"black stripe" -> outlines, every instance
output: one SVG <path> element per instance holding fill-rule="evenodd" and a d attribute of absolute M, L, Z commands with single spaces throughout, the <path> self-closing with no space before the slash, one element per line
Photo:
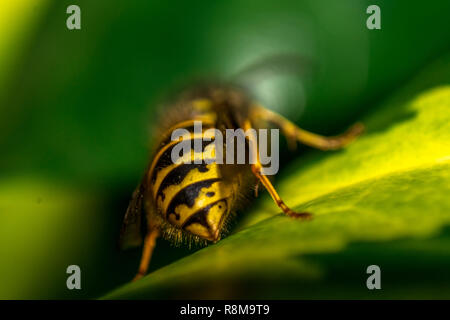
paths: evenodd
<path fill-rule="evenodd" d="M 206 162 L 201 164 L 183 164 L 175 168 L 166 175 L 160 185 L 157 192 L 156 199 L 161 195 L 163 202 L 165 198 L 163 192 L 164 189 L 171 185 L 176 185 L 181 183 L 187 175 L 187 174 L 193 170 L 198 169 L 199 172 L 207 172 L 208 170 Z"/>
<path fill-rule="evenodd" d="M 179 214 L 175 213 L 175 209 L 178 205 L 182 205 L 184 204 L 191 208 L 193 207 L 195 203 L 202 188 L 207 188 L 211 186 L 214 182 L 221 181 L 221 178 L 215 178 L 211 179 L 207 179 L 202 181 L 197 182 L 187 186 L 175 194 L 175 195 L 171 200 L 169 204 L 168 208 L 166 212 L 166 218 L 168 219 L 169 215 L 173 213 L 176 217 L 176 220 L 179 220 L 180 218 Z"/>
<path fill-rule="evenodd" d="M 166 131 L 166 132 L 163 136 L 163 141 L 161 142 L 161 146 L 163 146 L 171 142 L 172 141 L 171 138 L 172 132 L 170 132 Z M 194 133 L 194 125 L 189 125 L 191 126 L 181 127 L 176 129 L 184 129 L 190 132 L 190 133 Z M 206 124 L 200 120 L 198 120 L 202 122 L 202 131 L 204 131 L 206 129 L 214 128 L 214 126 L 210 124 Z"/>
<path fill-rule="evenodd" d="M 212 207 L 216 205 L 218 203 L 224 201 L 226 206 L 227 206 L 227 202 L 225 197 L 221 199 L 216 201 L 196 211 L 182 226 L 183 230 L 184 229 L 188 226 L 194 223 L 198 223 L 200 224 L 209 230 L 209 226 L 206 219 L 207 215 Z"/>
<path fill-rule="evenodd" d="M 171 157 L 171 155 L 173 148 L 179 143 L 177 143 L 172 146 L 170 146 L 167 150 L 163 152 L 159 158 L 160 159 L 156 159 L 153 161 L 158 161 L 157 162 L 153 171 L 152 176 L 152 183 L 154 184 L 156 180 L 157 173 L 162 169 L 167 167 L 173 164 Z M 211 141 L 203 141 L 203 139 L 198 138 L 200 139 L 190 139 L 191 141 L 191 148 L 193 151 L 195 141 L 201 141 L 202 143 L 202 152 L 205 152 L 205 147 L 214 142 L 214 140 L 212 137 Z"/>

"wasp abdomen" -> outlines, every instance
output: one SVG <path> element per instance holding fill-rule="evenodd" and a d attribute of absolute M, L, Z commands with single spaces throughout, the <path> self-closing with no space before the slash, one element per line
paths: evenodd
<path fill-rule="evenodd" d="M 208 240 L 217 240 L 224 220 L 230 211 L 233 197 L 233 187 L 223 179 L 220 165 L 216 163 L 207 163 L 206 160 L 215 154 L 215 144 L 211 141 L 202 141 L 202 152 L 193 151 L 180 161 L 173 162 L 171 155 L 173 148 L 179 141 L 167 143 L 162 146 L 154 159 L 152 169 L 149 176 L 153 199 L 158 211 L 162 217 L 176 227 Z M 190 139 L 192 143 L 199 137 L 192 133 Z"/>

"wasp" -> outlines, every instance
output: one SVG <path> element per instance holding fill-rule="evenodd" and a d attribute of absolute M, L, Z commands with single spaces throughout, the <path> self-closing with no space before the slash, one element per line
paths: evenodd
<path fill-rule="evenodd" d="M 236 212 L 247 204 L 253 189 L 257 197 L 258 186 L 262 185 L 268 192 L 275 203 L 288 217 L 305 220 L 312 218 L 310 213 L 293 211 L 280 197 L 269 178 L 262 173 L 263 166 L 259 160 L 251 164 L 231 164 L 207 163 L 205 145 L 202 139 L 206 129 L 214 128 L 223 132 L 227 129 L 240 129 L 245 130 L 272 127 L 278 128 L 287 139 L 289 147 L 301 143 L 322 150 L 334 150 L 344 147 L 355 139 L 363 130 L 363 125 L 358 122 L 341 135 L 327 137 L 303 130 L 284 117 L 264 107 L 253 99 L 245 89 L 235 86 L 221 84 L 197 87 L 184 91 L 166 108 L 167 112 L 160 120 L 151 160 L 140 183 L 133 194 L 125 215 L 120 236 L 121 248 L 143 244 L 142 256 L 135 281 L 145 275 L 148 269 L 157 238 L 161 237 L 176 244 L 185 243 L 198 243 L 203 244 L 214 243 L 224 237 Z M 200 162 L 172 162 L 171 151 L 181 140 L 171 140 L 171 132 L 181 128 L 186 129 L 190 134 L 184 138 L 194 142 L 198 139 L 202 140 L 203 148 L 200 153 L 192 152 L 189 160 L 200 158 Z M 202 133 L 194 132 L 195 121 L 201 121 L 203 129 Z M 258 148 L 257 143 L 248 143 L 248 148 Z M 253 150 L 257 155 L 259 150 Z"/>

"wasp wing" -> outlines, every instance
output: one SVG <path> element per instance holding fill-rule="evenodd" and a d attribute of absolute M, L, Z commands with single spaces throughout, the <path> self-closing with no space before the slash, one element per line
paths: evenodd
<path fill-rule="evenodd" d="M 233 81 L 240 84 L 247 85 L 264 80 L 268 78 L 280 75 L 294 75 L 302 77 L 306 74 L 312 74 L 316 73 L 318 68 L 316 63 L 310 58 L 294 53 L 278 53 L 280 54 L 271 55 L 263 58 L 247 66 L 232 76 Z"/>
<path fill-rule="evenodd" d="M 144 197 L 146 189 L 146 180 L 145 175 L 141 182 L 138 186 L 133 193 L 132 198 L 125 214 L 120 233 L 119 244 L 120 249 L 126 249 L 132 247 L 142 245 L 143 237 L 145 233 L 145 215 L 143 212 Z"/>

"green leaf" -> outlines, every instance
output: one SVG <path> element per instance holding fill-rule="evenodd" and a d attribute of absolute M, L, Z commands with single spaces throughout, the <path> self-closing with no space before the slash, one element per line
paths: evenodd
<path fill-rule="evenodd" d="M 17 57 L 21 55 L 26 46 L 26 40 L 34 33 L 36 26 L 47 8 L 48 4 L 48 0 L 41 0 L 35 1 L 32 6 L 27 0 L 17 0 L 2 3 L 0 13 L 0 98 L 5 93 L 5 89 L 8 77 L 11 77 L 11 71 L 15 71 L 13 68 L 17 62 Z M 3 111 L 1 105 L 0 112 Z"/>
<path fill-rule="evenodd" d="M 95 258 L 82 247 L 89 247 L 101 231 L 99 227 L 101 224 L 90 217 L 95 217 L 99 207 L 98 200 L 92 195 L 65 185 L 60 185 L 35 177 L 23 176 L 21 177 L 3 179 L 0 183 L 0 254 L 2 261 L 0 268 L 1 279 L 0 294 L 1 299 L 63 298 L 70 293 L 65 286 L 67 265 L 75 264 L 86 265 Z M 78 237 L 81 231 L 84 235 L 83 239 Z M 42 287 L 54 289 L 48 292 Z"/>
<path fill-rule="evenodd" d="M 138 282 L 128 284 L 106 295 L 106 299 L 159 298 L 410 298 L 450 297 L 450 278 L 444 274 L 450 265 L 448 250 L 450 243 L 450 229 L 446 228 L 450 221 L 450 99 L 450 60 L 447 56 L 437 65 L 420 74 L 415 80 L 363 120 L 367 127 L 367 133 L 346 149 L 331 153 L 315 153 L 295 161 L 285 170 L 276 187 L 287 203 L 297 210 L 312 212 L 316 218 L 310 222 L 303 222 L 283 216 L 267 195 L 256 204 L 235 233 L 217 243 L 153 272 Z M 382 290 L 369 291 L 366 287 L 366 268 L 371 264 L 380 265 L 382 274 Z"/>

